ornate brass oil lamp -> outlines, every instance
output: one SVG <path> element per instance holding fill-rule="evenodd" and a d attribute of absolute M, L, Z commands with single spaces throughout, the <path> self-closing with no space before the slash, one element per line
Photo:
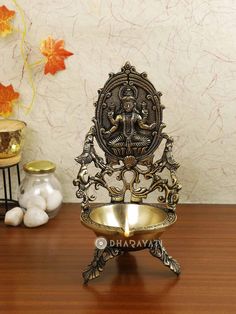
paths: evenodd
<path fill-rule="evenodd" d="M 164 108 L 160 102 L 161 93 L 157 92 L 145 73 L 138 73 L 128 61 L 117 74 L 111 73 L 104 87 L 98 91 L 99 97 L 95 104 L 96 108 L 92 126 L 86 136 L 82 154 L 75 159 L 81 165 L 77 177 L 73 183 L 77 187 L 76 196 L 82 199 L 81 221 L 87 227 L 93 230 L 97 237 L 94 258 L 83 273 L 84 283 L 99 276 L 99 275 L 108 260 L 125 252 L 143 249 L 148 249 L 153 256 L 158 258 L 176 274 L 180 275 L 180 267 L 177 261 L 168 255 L 160 239 L 161 234 L 176 221 L 177 216 L 175 211 L 179 196 L 178 195 L 181 186 L 178 182 L 175 172 L 180 165 L 172 158 L 172 151 L 173 139 L 163 132 L 165 125 L 162 121 L 162 112 Z M 95 201 L 95 197 L 89 189 L 93 186 L 96 190 L 101 186 L 107 190 L 111 199 L 111 203 L 91 208 L 90 201 Z M 165 147 L 161 158 L 154 161 L 154 152 L 164 139 Z M 143 202 L 151 192 L 157 193 L 157 202 L 154 206 Z M 100 157 L 97 153 L 94 146 L 94 138 L 105 153 L 105 158 Z M 93 163 L 98 170 L 95 175 L 89 174 L 88 167 Z M 162 178 L 164 168 L 167 170 L 169 178 Z M 126 199 L 128 193 L 130 195 L 128 203 Z"/>

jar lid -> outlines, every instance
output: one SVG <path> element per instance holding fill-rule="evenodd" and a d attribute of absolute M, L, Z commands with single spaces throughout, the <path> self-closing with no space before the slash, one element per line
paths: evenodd
<path fill-rule="evenodd" d="M 23 167 L 24 171 L 28 172 L 26 173 L 37 174 L 41 174 L 54 172 L 56 168 L 56 166 L 53 162 L 45 160 L 36 160 L 25 164 Z"/>

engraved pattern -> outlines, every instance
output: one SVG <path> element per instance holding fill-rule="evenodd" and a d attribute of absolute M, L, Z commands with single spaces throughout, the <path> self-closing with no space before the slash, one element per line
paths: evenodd
<path fill-rule="evenodd" d="M 118 74 L 111 74 L 103 89 L 99 90 L 99 98 L 96 104 L 96 118 L 93 119 L 94 123 L 87 134 L 85 140 L 82 154 L 75 159 L 81 165 L 77 177 L 73 182 L 77 189 L 76 196 L 82 199 L 82 206 L 83 210 L 90 210 L 89 202 L 95 200 L 95 195 L 89 195 L 89 189 L 93 184 L 96 190 L 101 186 L 107 190 L 112 201 L 123 202 L 127 191 L 131 193 L 131 202 L 140 202 L 148 196 L 148 194 L 157 190 L 162 195 L 158 195 L 157 201 L 162 204 L 166 204 L 169 209 L 174 210 L 179 199 L 179 192 L 181 188 L 175 173 L 179 165 L 174 159 L 172 155 L 173 139 L 161 131 L 165 126 L 162 122 L 162 111 L 164 107 L 160 103 L 160 99 L 161 93 L 156 91 L 152 84 L 146 79 L 147 75 L 142 73 L 140 74 L 127 62 Z M 153 163 L 153 155 L 151 154 L 163 140 L 166 141 L 164 151 L 161 158 Z M 106 163 L 96 152 L 94 145 L 94 138 L 96 138 L 98 143 L 105 152 Z M 116 174 L 116 179 L 121 183 L 121 187 L 108 184 L 107 176 L 111 176 Z M 87 167 L 91 162 L 100 170 L 93 176 L 89 175 Z M 115 114 L 117 99 L 122 101 L 124 109 L 122 112 Z M 169 170 L 170 174 L 170 179 L 162 179 L 161 174 L 165 168 Z M 141 99 L 147 100 L 140 102 L 140 109 L 135 108 L 138 102 L 138 95 L 143 95 Z M 155 120 L 151 120 L 149 112 L 154 108 L 155 116 Z M 149 183 L 148 187 L 141 185 L 141 178 L 145 180 Z M 145 135 L 139 133 L 142 128 L 149 132 Z M 136 121 L 140 130 L 138 131 L 134 128 Z M 126 177 L 127 172 L 131 177 L 128 181 Z M 110 138 L 111 133 L 115 136 Z M 111 100 L 108 104 L 107 98 Z M 121 122 L 122 127 L 118 126 Z M 155 132 L 151 130 L 155 128 Z"/>
<path fill-rule="evenodd" d="M 94 253 L 94 257 L 92 261 L 88 266 L 86 270 L 83 272 L 84 284 L 85 284 L 90 280 L 94 279 L 100 276 L 101 271 L 102 272 L 105 265 L 107 261 L 123 253 L 119 248 L 111 247 L 108 246 L 104 249 L 100 249 L 96 248 Z"/>
<path fill-rule="evenodd" d="M 162 241 L 160 240 L 155 240 L 157 241 L 153 241 L 152 247 L 149 250 L 150 254 L 156 257 L 162 261 L 164 265 L 168 267 L 177 275 L 179 275 L 181 272 L 179 263 L 174 259 L 170 256 L 168 254 L 166 250 L 162 244 Z"/>
<path fill-rule="evenodd" d="M 115 257 L 124 253 L 123 248 L 105 246 L 107 247 L 104 249 L 100 249 L 96 248 L 94 253 L 94 257 L 91 263 L 87 267 L 87 269 L 83 272 L 84 284 L 87 284 L 89 280 L 95 279 L 100 276 L 100 274 L 103 270 L 107 261 Z M 178 276 L 181 272 L 180 266 L 178 262 L 170 256 L 168 254 L 166 250 L 163 245 L 161 240 L 156 240 L 151 243 L 153 244 L 148 243 L 147 249 L 148 248 L 151 255 L 161 260 L 164 265 L 168 267 Z"/>
<path fill-rule="evenodd" d="M 163 210 L 165 210 L 167 214 L 167 216 L 165 220 L 160 223 L 144 226 L 143 227 L 139 226 L 138 231 L 152 231 L 170 226 L 172 224 L 176 221 L 176 213 L 171 210 L 167 208 L 163 207 Z M 90 218 L 90 211 L 88 210 L 83 210 L 81 213 L 81 220 L 87 225 L 97 230 L 104 231 L 104 225 L 100 224 L 96 222 Z M 119 227 L 114 227 L 106 225 L 106 230 L 109 231 L 116 233 L 123 233 L 123 229 Z M 159 209 L 160 208 L 162 206 L 158 205 Z"/>
<path fill-rule="evenodd" d="M 134 67 L 127 62 L 118 73 L 110 75 L 109 79 L 101 90 L 99 90 L 99 97 L 96 106 L 96 111 L 94 121 L 97 130 L 96 135 L 98 143 L 103 150 L 111 157 L 118 160 L 122 160 L 128 155 L 134 156 L 139 160 L 143 159 L 154 151 L 161 141 L 161 132 L 164 126 L 162 123 L 162 113 L 163 107 L 160 103 L 160 99 L 161 93 L 156 91 L 154 87 L 148 79 L 146 74 L 137 72 Z"/>

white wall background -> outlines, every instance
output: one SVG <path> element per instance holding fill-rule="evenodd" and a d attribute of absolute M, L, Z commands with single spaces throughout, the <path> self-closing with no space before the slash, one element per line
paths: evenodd
<path fill-rule="evenodd" d="M 90 121 L 94 114 L 93 102 L 97 99 L 97 89 L 103 86 L 110 72 L 117 72 L 127 59 L 141 72 L 146 71 L 151 81 L 163 94 L 162 101 L 166 108 L 164 112 L 164 121 L 167 125 L 166 132 L 175 137 L 175 158 L 180 162 L 179 177 L 182 184 L 181 202 L 212 203 L 236 203 L 236 39 L 236 0 L 230 0 L 94 0 L 84 1 L 80 0 L 17 0 L 25 13 L 27 26 L 27 46 L 30 51 L 29 61 L 34 62 L 41 58 L 39 49 L 40 41 L 50 35 L 56 38 L 65 40 L 65 48 L 75 54 L 66 60 L 67 70 L 59 72 L 54 76 L 43 74 L 43 66 L 35 67 L 34 79 L 37 90 L 36 99 L 31 113 L 26 116 L 22 108 L 16 108 L 13 117 L 25 120 L 29 124 L 22 163 L 35 159 L 50 159 L 58 165 L 57 173 L 63 184 L 66 201 L 77 202 L 72 181 L 76 176 L 78 167 L 73 158 L 80 154 L 84 137 L 90 125 Z M 21 94 L 21 99 L 24 104 L 28 104 L 32 96 L 32 92 L 20 53 L 21 31 L 17 31 L 12 35 L 0 40 L 0 82 L 5 85 L 11 83 Z M 0 4 L 17 11 L 13 1 L 1 0 Z M 14 23 L 17 30 L 23 28 L 18 11 Z"/>

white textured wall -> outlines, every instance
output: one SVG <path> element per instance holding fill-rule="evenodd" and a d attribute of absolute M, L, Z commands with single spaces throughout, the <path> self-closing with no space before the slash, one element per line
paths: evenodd
<path fill-rule="evenodd" d="M 90 0 L 86 1 L 78 0 L 18 0 L 25 13 L 28 27 L 27 42 L 31 49 L 30 58 L 33 62 L 40 58 L 39 45 L 41 40 L 51 35 L 56 38 L 65 40 L 67 50 L 72 51 L 74 55 L 66 60 L 67 70 L 59 72 L 54 76 L 44 76 L 40 66 L 34 70 L 34 79 L 37 90 L 37 94 L 33 109 L 29 115 L 25 115 L 21 109 L 16 110 L 14 117 L 25 120 L 28 124 L 28 131 L 24 153 L 23 162 L 35 159 L 48 159 L 56 162 L 58 166 L 57 173 L 63 183 L 65 194 L 65 201 L 76 201 L 72 181 L 78 171 L 73 158 L 81 152 L 84 137 L 94 113 L 93 103 L 97 96 L 97 89 L 103 86 L 109 72 L 117 72 L 127 59 L 140 71 L 146 71 L 157 89 L 163 92 L 162 102 L 166 107 L 164 114 L 164 121 L 167 125 L 166 132 L 175 137 L 175 157 L 181 164 L 179 175 L 183 188 L 180 202 L 227 203 L 236 203 L 236 39 L 236 0 L 115 0 Z M 23 102 L 27 104 L 30 100 L 32 92 L 27 80 L 27 72 L 22 72 L 23 63 L 19 52 L 21 32 L 17 32 L 4 39 L 0 39 L 0 82 L 6 85 L 10 83 L 21 93 Z M 16 9 L 11 0 L 0 1 L 11 9 Z M 18 12 L 14 23 L 16 27 L 22 27 Z"/>

